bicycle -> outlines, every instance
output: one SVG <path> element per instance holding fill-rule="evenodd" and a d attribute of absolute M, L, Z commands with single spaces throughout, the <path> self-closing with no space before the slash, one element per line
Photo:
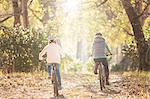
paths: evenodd
<path fill-rule="evenodd" d="M 98 71 L 99 69 L 98 76 L 100 86 L 100 89 L 103 90 L 105 88 L 106 80 L 104 69 L 104 68 L 101 62 L 100 63 L 99 61 L 95 63 L 98 64 Z"/>
<path fill-rule="evenodd" d="M 98 76 L 100 87 L 101 91 L 102 90 L 105 88 L 106 82 L 106 78 L 104 66 L 101 61 L 96 61 L 96 65 L 98 65 L 98 69 L 99 73 L 98 71 Z M 106 56 L 113 55 L 111 54 L 107 54 Z"/>
<path fill-rule="evenodd" d="M 51 77 L 51 81 L 53 85 L 54 97 L 58 97 L 59 96 L 58 89 L 58 84 L 59 86 L 57 75 L 57 64 L 56 63 L 52 63 L 51 66 L 51 72 L 52 70 L 51 74 L 52 76 Z M 45 56 L 41 62 L 40 62 L 42 66 L 46 64 L 46 60 Z"/>
<path fill-rule="evenodd" d="M 54 90 L 54 97 L 55 97 L 59 96 L 58 89 L 58 84 L 59 86 L 57 75 L 57 71 L 56 73 L 57 69 L 56 64 L 54 62 L 52 65 L 52 82 Z"/>

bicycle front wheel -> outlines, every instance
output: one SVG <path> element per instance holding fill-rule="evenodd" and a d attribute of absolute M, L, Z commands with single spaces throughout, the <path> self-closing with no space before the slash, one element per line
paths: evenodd
<path fill-rule="evenodd" d="M 102 69 L 101 63 L 99 66 L 99 76 L 98 74 L 99 78 L 100 89 L 103 90 L 104 86 L 104 81 Z"/>

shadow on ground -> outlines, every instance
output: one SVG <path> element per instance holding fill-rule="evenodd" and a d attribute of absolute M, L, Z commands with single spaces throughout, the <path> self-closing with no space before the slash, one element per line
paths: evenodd
<path fill-rule="evenodd" d="M 60 95 L 56 97 L 52 97 L 49 99 L 68 99 L 63 96 L 65 95 Z"/>

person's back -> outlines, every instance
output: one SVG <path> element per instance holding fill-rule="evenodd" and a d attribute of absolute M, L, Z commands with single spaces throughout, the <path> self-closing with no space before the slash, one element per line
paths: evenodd
<path fill-rule="evenodd" d="M 106 48 L 105 39 L 104 38 L 100 36 L 96 36 L 93 43 L 93 57 L 96 58 L 104 58 L 105 56 L 105 46 Z"/>
<path fill-rule="evenodd" d="M 60 57 L 61 53 L 60 52 L 60 48 L 57 44 L 53 43 L 52 44 L 48 44 L 47 49 L 47 62 L 50 63 L 60 63 Z"/>

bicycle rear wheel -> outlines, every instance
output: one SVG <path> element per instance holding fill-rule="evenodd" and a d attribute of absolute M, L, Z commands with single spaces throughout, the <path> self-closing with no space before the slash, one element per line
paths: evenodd
<path fill-rule="evenodd" d="M 105 82 L 103 74 L 103 69 L 101 63 L 99 65 L 99 76 L 98 74 L 99 78 L 100 88 L 102 91 L 105 87 L 104 84 Z"/>
<path fill-rule="evenodd" d="M 53 82 L 54 94 L 55 97 L 59 95 L 58 90 L 58 82 L 56 74 L 56 67 L 52 67 L 54 68 L 53 73 Z"/>

